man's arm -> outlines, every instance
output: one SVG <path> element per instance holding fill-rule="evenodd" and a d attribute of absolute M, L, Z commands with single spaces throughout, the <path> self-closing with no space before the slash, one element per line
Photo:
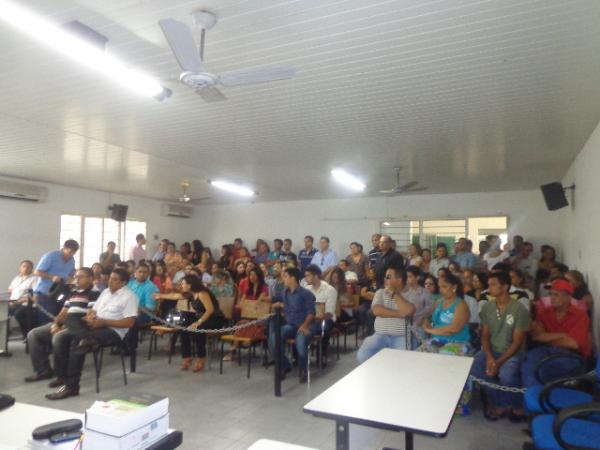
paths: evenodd
<path fill-rule="evenodd" d="M 107 327 L 116 328 L 130 328 L 134 326 L 137 317 L 127 317 L 122 319 L 116 320 L 112 320 L 96 318 L 90 318 L 86 316 L 84 319 L 92 329 L 103 328 Z"/>
<path fill-rule="evenodd" d="M 522 345 L 524 341 L 526 336 L 527 330 L 515 329 L 513 333 L 513 338 L 511 346 L 496 360 L 496 365 L 499 367 L 505 362 L 518 352 Z"/>
<path fill-rule="evenodd" d="M 416 307 L 411 303 L 406 300 L 399 294 L 395 293 L 393 297 L 395 301 L 398 308 L 397 310 L 387 308 L 381 304 L 382 300 L 373 304 L 372 307 L 372 311 L 375 316 L 384 317 L 389 317 L 402 318 L 409 317 L 414 315 L 416 311 Z"/>

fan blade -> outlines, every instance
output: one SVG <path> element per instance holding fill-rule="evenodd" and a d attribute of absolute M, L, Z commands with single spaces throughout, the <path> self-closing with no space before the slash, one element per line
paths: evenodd
<path fill-rule="evenodd" d="M 394 190 L 380 190 L 379 193 L 386 194 L 391 194 L 395 192 Z"/>
<path fill-rule="evenodd" d="M 200 57 L 193 36 L 191 29 L 183 23 L 172 19 L 159 20 L 159 24 L 179 64 L 184 71 L 199 72 L 204 71 Z"/>
<path fill-rule="evenodd" d="M 206 102 L 213 102 L 222 101 L 227 99 L 225 95 L 221 91 L 215 87 L 211 86 L 209 86 L 196 90 L 196 93 L 202 97 Z"/>
<path fill-rule="evenodd" d="M 398 186 L 395 190 L 399 192 L 403 192 L 419 184 L 417 181 L 412 181 L 405 184 L 401 186 Z"/>
<path fill-rule="evenodd" d="M 219 76 L 219 82 L 225 86 L 232 86 L 247 85 L 273 81 L 293 78 L 295 74 L 295 67 L 275 67 L 277 68 L 262 69 L 246 72 L 228 72 L 224 73 Z"/>

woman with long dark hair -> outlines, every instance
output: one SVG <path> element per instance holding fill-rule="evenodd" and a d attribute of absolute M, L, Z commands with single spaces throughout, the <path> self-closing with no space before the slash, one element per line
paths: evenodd
<path fill-rule="evenodd" d="M 234 265 L 233 256 L 233 250 L 231 244 L 224 244 L 221 248 L 221 255 L 219 259 L 218 263 L 217 263 L 220 269 L 229 270 L 233 270 L 233 263 Z"/>
<path fill-rule="evenodd" d="M 204 369 L 206 354 L 206 334 L 195 332 L 193 330 L 206 329 L 217 329 L 222 327 L 224 319 L 217 300 L 210 290 L 204 286 L 200 278 L 194 275 L 186 275 L 180 282 L 181 294 L 164 294 L 157 297 L 172 300 L 178 300 L 177 309 L 182 315 L 183 319 L 182 326 L 186 327 L 191 331 L 179 331 L 181 339 L 182 364 L 180 369 L 188 370 L 192 362 L 192 350 L 191 341 L 194 340 L 197 359 L 192 372 L 198 372 Z"/>
<path fill-rule="evenodd" d="M 201 241 L 197 239 L 196 239 L 192 241 L 192 245 L 191 260 L 193 265 L 196 265 L 200 263 L 202 251 L 203 251 L 204 247 Z"/>

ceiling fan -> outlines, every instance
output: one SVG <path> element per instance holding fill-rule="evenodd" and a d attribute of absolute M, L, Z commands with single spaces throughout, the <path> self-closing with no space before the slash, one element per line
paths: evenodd
<path fill-rule="evenodd" d="M 400 185 L 400 175 L 401 167 L 395 167 L 394 169 L 396 172 L 396 185 L 392 189 L 386 190 L 380 190 L 379 192 L 383 194 L 390 195 L 396 195 L 413 192 L 423 191 L 428 189 L 428 187 L 416 187 L 420 183 L 417 181 L 411 181 Z"/>
<path fill-rule="evenodd" d="M 183 71 L 179 77 L 179 81 L 193 89 L 207 102 L 212 102 L 226 100 L 225 96 L 216 86 L 237 86 L 248 85 L 292 78 L 295 74 L 295 68 L 291 66 L 260 69 L 250 71 L 228 72 L 217 74 L 209 73 L 204 66 L 204 58 L 205 32 L 213 27 L 217 22 L 217 15 L 207 11 L 197 11 L 192 14 L 194 23 L 201 28 L 200 47 L 197 47 L 190 27 L 182 22 L 172 19 L 159 20 L 159 24 L 166 39 Z"/>
<path fill-rule="evenodd" d="M 187 193 L 187 189 L 191 186 L 191 182 L 187 180 L 183 180 L 180 184 L 180 185 L 182 189 L 182 193 L 181 194 L 177 199 L 180 203 L 189 203 L 193 200 L 198 200 L 196 201 L 205 200 L 209 198 L 209 197 L 196 198 L 194 199 Z"/>

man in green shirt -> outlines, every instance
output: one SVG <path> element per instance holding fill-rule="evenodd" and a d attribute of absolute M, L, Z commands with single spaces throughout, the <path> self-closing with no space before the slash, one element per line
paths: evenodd
<path fill-rule="evenodd" d="M 520 302 L 512 300 L 509 292 L 511 281 L 509 275 L 503 272 L 491 274 L 488 281 L 490 296 L 496 298 L 485 305 L 480 312 L 482 349 L 476 354 L 471 372 L 473 376 L 504 386 L 521 387 L 520 367 L 524 356 L 526 334 L 529 329 L 530 319 L 528 311 Z M 524 417 L 522 394 L 513 393 L 490 389 L 484 387 L 489 404 L 484 417 L 494 421 L 508 413 L 511 421 L 519 421 Z"/>

